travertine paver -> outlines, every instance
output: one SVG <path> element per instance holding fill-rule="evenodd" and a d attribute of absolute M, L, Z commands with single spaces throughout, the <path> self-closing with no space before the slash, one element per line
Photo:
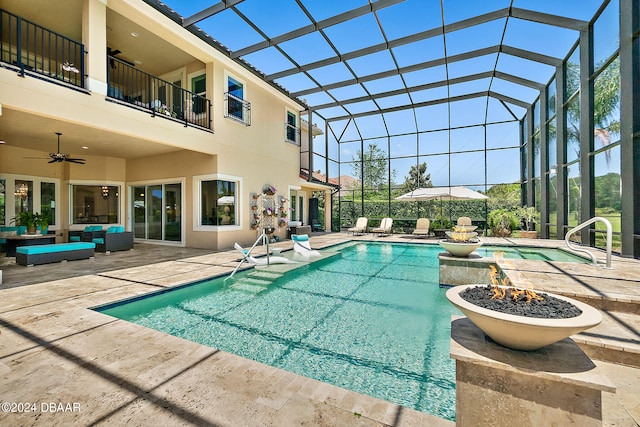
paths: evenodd
<path fill-rule="evenodd" d="M 37 411 L 33 413 L 0 412 L 0 425 L 234 425 L 321 425 L 331 426 L 354 425 L 454 425 L 445 420 L 303 377 L 95 312 L 90 307 L 184 283 L 184 277 L 200 278 L 203 273 L 230 271 L 240 258 L 234 250 L 215 254 L 204 253 L 153 263 L 65 278 L 0 291 L 0 401 L 5 402 L 35 402 Z M 637 396 L 640 391 L 637 369 L 605 363 L 610 370 L 612 380 L 620 392 L 605 399 L 605 421 L 610 425 L 640 420 L 638 404 L 631 396 Z M 353 239 L 437 244 L 432 240 L 393 235 L 386 238 L 364 236 L 350 237 L 342 232 L 311 237 L 313 248 L 320 248 Z M 52 412 L 49 403 L 71 404 L 70 411 Z M 114 262 L 115 256 L 86 262 Z M 276 247 L 290 250 L 290 242 L 279 242 Z M 91 264 L 78 264 L 79 269 L 90 269 Z M 506 239 L 495 239 L 496 243 L 506 243 Z M 79 405 L 80 411 L 73 411 L 73 404 Z M 50 271 L 63 271 L 54 265 Z"/>

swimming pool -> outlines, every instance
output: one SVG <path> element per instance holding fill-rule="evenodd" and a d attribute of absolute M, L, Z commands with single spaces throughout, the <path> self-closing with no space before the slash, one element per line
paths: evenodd
<path fill-rule="evenodd" d="M 237 274 L 232 282 L 219 278 L 99 308 L 100 312 L 293 372 L 451 420 L 455 420 L 455 362 L 449 358 L 450 316 L 459 313 L 446 299 L 444 290 L 438 286 L 438 246 L 401 244 L 357 243 L 341 249 L 338 255 L 280 275 L 272 270 L 253 270 Z"/>
<path fill-rule="evenodd" d="M 574 262 L 590 262 L 590 260 L 581 256 L 569 252 L 558 248 L 550 248 L 519 246 L 509 246 L 485 245 L 475 250 L 480 256 L 487 257 L 494 257 L 494 254 L 501 253 L 501 256 L 508 259 L 521 259 L 532 260 L 551 261 Z"/>

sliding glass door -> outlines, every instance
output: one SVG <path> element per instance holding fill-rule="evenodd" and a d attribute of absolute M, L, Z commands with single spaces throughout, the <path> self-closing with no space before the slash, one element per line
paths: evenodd
<path fill-rule="evenodd" d="M 178 242 L 182 240 L 181 226 L 182 222 L 182 211 L 181 207 L 182 199 L 182 185 L 178 183 L 132 186 L 132 205 L 134 238 L 155 241 Z"/>

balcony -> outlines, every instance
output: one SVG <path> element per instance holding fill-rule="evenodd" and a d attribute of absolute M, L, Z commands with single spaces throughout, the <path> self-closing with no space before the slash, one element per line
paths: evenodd
<path fill-rule="evenodd" d="M 85 80 L 85 53 L 83 44 L 1 9 L 0 10 L 0 61 L 4 68 L 14 69 L 22 76 L 28 75 L 34 77 L 43 78 L 52 82 L 84 88 Z"/>
<path fill-rule="evenodd" d="M 108 98 L 131 106 L 141 110 L 150 112 L 154 117 L 160 117 L 180 122 L 186 126 L 191 125 L 204 128 L 211 129 L 211 103 L 209 99 L 147 73 L 136 68 L 129 63 L 109 55 L 107 57 L 108 77 Z"/>
<path fill-rule="evenodd" d="M 251 126 L 251 103 L 228 92 L 225 92 L 225 113 L 224 117 L 234 120 L 247 126 Z"/>
<path fill-rule="evenodd" d="M 285 123 L 285 128 L 286 142 L 288 142 L 297 146 L 300 146 L 301 129 L 300 128 L 288 123 Z"/>

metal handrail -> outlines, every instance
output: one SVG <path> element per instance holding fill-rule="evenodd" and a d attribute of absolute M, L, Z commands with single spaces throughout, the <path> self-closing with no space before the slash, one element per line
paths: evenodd
<path fill-rule="evenodd" d="M 288 123 L 285 123 L 285 128 L 286 142 L 292 143 L 293 144 L 297 146 L 300 146 L 301 129 L 300 128 L 295 126 Z"/>
<path fill-rule="evenodd" d="M 594 217 L 580 224 L 567 232 L 565 236 L 565 242 L 568 248 L 571 250 L 588 254 L 591 258 L 594 265 L 598 265 L 597 257 L 592 252 L 578 246 L 574 246 L 570 240 L 570 237 L 577 232 L 587 227 L 596 222 L 602 222 L 605 224 L 607 233 L 606 242 L 606 268 L 611 269 L 612 237 L 612 225 L 608 219 L 601 217 Z"/>
<path fill-rule="evenodd" d="M 270 265 L 269 239 L 264 231 L 260 235 L 255 242 L 247 252 L 243 258 L 230 275 L 223 280 L 223 282 L 231 279 L 241 266 L 247 259 L 260 241 L 262 240 L 263 244 L 266 240 L 267 265 Z"/>
<path fill-rule="evenodd" d="M 108 97 L 137 107 L 151 112 L 153 116 L 171 118 L 186 124 L 191 124 L 205 128 L 211 129 L 211 119 L 210 115 L 211 101 L 204 97 L 158 77 L 138 69 L 126 61 L 121 60 L 111 55 L 107 55 Z"/>
<path fill-rule="evenodd" d="M 224 104 L 225 106 L 224 117 L 237 121 L 247 126 L 251 126 L 251 103 L 228 92 L 224 92 Z"/>
<path fill-rule="evenodd" d="M 85 84 L 85 51 L 82 43 L 2 9 L 0 9 L 0 61 L 8 64 L 19 69 L 19 75 L 23 77 L 27 74 L 44 76 L 55 81 L 61 81 L 77 87 L 84 88 Z"/>

